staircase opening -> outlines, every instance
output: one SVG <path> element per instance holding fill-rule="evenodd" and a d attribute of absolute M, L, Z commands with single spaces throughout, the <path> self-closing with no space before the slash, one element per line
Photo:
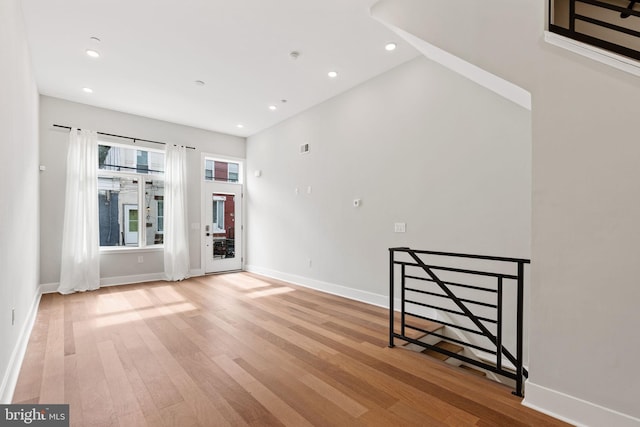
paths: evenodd
<path fill-rule="evenodd" d="M 524 365 L 524 296 L 525 266 L 531 262 L 525 259 L 417 250 L 406 248 L 390 248 L 390 316 L 389 347 L 395 347 L 395 339 L 405 342 L 404 347 L 470 370 L 479 375 L 510 384 L 514 389 L 514 395 L 523 396 L 524 380 L 528 375 Z M 396 295 L 396 287 L 400 296 L 399 311 L 395 311 L 394 299 Z"/>
<path fill-rule="evenodd" d="M 549 31 L 578 41 L 638 60 L 640 60 L 640 2 L 629 0 L 549 0 Z"/>

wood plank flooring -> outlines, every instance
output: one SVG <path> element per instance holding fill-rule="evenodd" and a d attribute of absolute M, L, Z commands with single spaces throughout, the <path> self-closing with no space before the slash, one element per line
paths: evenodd
<path fill-rule="evenodd" d="M 44 294 L 14 396 L 14 403 L 70 403 L 71 425 L 78 426 L 397 426 L 559 426 L 563 423 L 522 406 L 508 388 L 402 348 L 387 349 L 387 310 L 247 273 L 197 277 L 178 283 L 159 282 L 103 288 L 98 291 L 68 295 Z"/>

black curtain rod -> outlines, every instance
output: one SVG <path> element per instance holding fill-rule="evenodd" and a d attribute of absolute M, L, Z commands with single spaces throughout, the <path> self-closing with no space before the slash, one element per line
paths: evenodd
<path fill-rule="evenodd" d="M 101 135 L 114 137 L 128 139 L 132 140 L 135 144 L 136 141 L 140 141 L 152 143 L 156 144 L 167 145 L 167 143 L 163 142 L 156 141 L 126 136 L 107 133 L 101 132 L 96 132 Z M 72 129 L 72 127 L 63 125 L 53 124 L 53 127 L 62 128 L 70 130 Z M 184 146 L 188 149 L 192 149 L 195 150 L 195 147 L 188 146 Z M 78 128 L 76 129 L 80 130 L 82 129 Z"/>

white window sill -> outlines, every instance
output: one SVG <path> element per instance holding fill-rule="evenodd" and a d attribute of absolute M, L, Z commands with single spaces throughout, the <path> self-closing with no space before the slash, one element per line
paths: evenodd
<path fill-rule="evenodd" d="M 575 53 L 636 76 L 640 76 L 640 62 L 634 60 L 630 58 L 599 48 L 558 34 L 548 31 L 544 31 L 544 40 L 548 43 Z"/>
<path fill-rule="evenodd" d="M 155 245 L 157 246 L 143 247 L 144 248 L 136 247 L 117 246 L 111 247 L 100 247 L 100 253 L 103 254 L 129 253 L 137 253 L 160 252 L 164 250 L 163 245 Z"/>

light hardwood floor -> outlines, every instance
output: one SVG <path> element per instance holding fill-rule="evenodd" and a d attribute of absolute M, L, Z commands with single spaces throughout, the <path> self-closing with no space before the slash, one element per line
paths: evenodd
<path fill-rule="evenodd" d="M 14 403 L 70 403 L 71 426 L 213 426 L 240 425 L 263 426 L 279 425 L 294 426 L 556 426 L 565 424 L 522 406 L 508 388 L 402 348 L 387 349 L 387 310 L 247 273 L 238 273 L 195 278 L 176 283 L 158 282 L 105 288 L 92 292 L 64 296 L 53 294 L 43 296 L 14 397 Z"/>

